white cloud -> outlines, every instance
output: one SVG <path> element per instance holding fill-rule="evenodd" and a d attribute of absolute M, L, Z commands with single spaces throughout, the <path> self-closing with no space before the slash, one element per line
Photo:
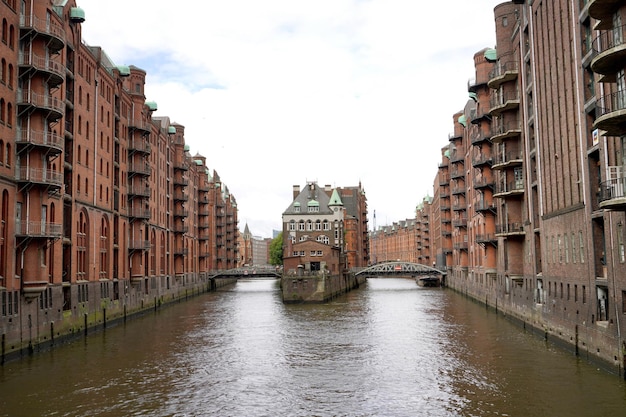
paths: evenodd
<path fill-rule="evenodd" d="M 291 186 L 310 180 L 338 186 L 363 185 L 368 195 L 370 218 L 376 210 L 378 225 L 413 217 L 415 207 L 432 188 L 441 148 L 447 144 L 453 113 L 463 108 L 467 100 L 467 80 L 474 76 L 473 53 L 495 44 L 493 7 L 501 2 L 493 0 L 422 2 L 411 0 L 221 0 L 172 2 L 161 0 L 78 0 L 88 19 L 82 25 L 85 42 L 102 47 L 117 64 L 136 65 L 147 71 L 146 95 L 160 105 L 156 115 L 167 116 L 186 127 L 186 140 L 193 153 L 202 153 L 211 169 L 216 169 L 238 202 L 241 230 L 247 221 L 253 234 L 271 237 L 271 230 L 281 228 L 281 215 L 291 201 Z"/>

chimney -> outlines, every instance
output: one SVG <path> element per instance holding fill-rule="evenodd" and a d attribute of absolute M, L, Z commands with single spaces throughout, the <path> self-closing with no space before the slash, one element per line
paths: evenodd
<path fill-rule="evenodd" d="M 295 200 L 298 195 L 299 195 L 300 191 L 300 186 L 298 185 L 293 185 L 293 199 Z"/>

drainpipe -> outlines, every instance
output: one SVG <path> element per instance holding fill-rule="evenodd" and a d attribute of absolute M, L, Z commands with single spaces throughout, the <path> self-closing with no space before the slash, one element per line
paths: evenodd
<path fill-rule="evenodd" d="M 97 195 L 97 169 L 98 147 L 98 113 L 99 109 L 98 106 L 99 86 L 97 73 L 97 69 L 94 73 L 94 97 L 94 125 L 93 129 L 94 133 L 94 147 L 93 178 L 93 206 L 96 207 Z M 96 231 L 98 227 L 98 224 L 94 224 L 93 242 L 92 253 L 93 251 L 94 278 L 100 279 L 98 271 L 99 266 L 99 258 L 97 255 L 99 249 L 99 245 L 97 245 L 97 235 Z"/>
<path fill-rule="evenodd" d="M 621 341 L 620 314 L 617 303 L 617 289 L 615 275 L 615 261 L 614 250 L 611 250 L 611 272 L 613 288 L 613 303 L 615 311 L 616 322 L 617 328 L 617 348 L 618 358 L 621 351 Z M 614 249 L 613 223 L 613 213 L 609 211 L 609 220 L 610 236 L 611 248 Z M 606 257 L 606 250 L 605 255 Z"/>

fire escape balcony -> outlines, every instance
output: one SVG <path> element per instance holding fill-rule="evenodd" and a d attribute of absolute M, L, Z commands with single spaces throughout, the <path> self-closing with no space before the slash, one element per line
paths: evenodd
<path fill-rule="evenodd" d="M 151 153 L 151 147 L 147 140 L 142 140 L 138 138 L 134 138 L 129 141 L 128 146 L 129 155 L 132 155 L 134 153 L 141 153 L 147 155 Z"/>
<path fill-rule="evenodd" d="M 458 148 L 451 153 L 450 157 L 450 161 L 453 163 L 464 163 L 465 157 L 465 152 L 462 148 Z"/>
<path fill-rule="evenodd" d="M 19 90 L 17 96 L 17 104 L 20 108 L 18 112 L 22 114 L 29 111 L 39 110 L 48 112 L 49 118 L 56 120 L 60 118 L 64 115 L 65 107 L 65 102 L 48 94 L 41 94 L 31 91 L 27 91 Z"/>
<path fill-rule="evenodd" d="M 184 187 L 188 186 L 189 182 L 189 180 L 188 179 L 184 177 L 176 176 L 173 182 L 174 186 Z"/>
<path fill-rule="evenodd" d="M 598 129 L 606 131 L 606 136 L 621 136 L 626 134 L 626 90 L 602 96 L 596 103 L 597 118 L 594 122 L 593 126 Z"/>
<path fill-rule="evenodd" d="M 465 170 L 460 168 L 455 168 L 451 170 L 450 178 L 453 179 L 457 179 L 465 176 Z"/>
<path fill-rule="evenodd" d="M 188 217 L 188 213 L 190 213 L 185 208 L 179 207 L 175 207 L 174 210 L 174 217 Z"/>
<path fill-rule="evenodd" d="M 522 156 L 521 151 L 517 150 L 513 150 L 505 152 L 500 152 L 496 153 L 493 159 L 492 170 L 500 170 L 505 169 L 509 167 L 518 166 L 522 164 Z"/>
<path fill-rule="evenodd" d="M 151 247 L 150 241 L 146 240 L 130 240 L 128 246 L 129 251 L 142 251 L 149 250 Z"/>
<path fill-rule="evenodd" d="M 133 219 L 137 219 L 146 220 L 150 219 L 150 211 L 151 210 L 140 207 L 133 207 L 129 208 L 128 213 L 129 218 Z"/>
<path fill-rule="evenodd" d="M 480 200 L 474 204 L 474 210 L 477 212 L 481 213 L 490 212 L 495 214 L 497 210 L 495 203 L 493 201 L 489 202 L 484 200 Z"/>
<path fill-rule="evenodd" d="M 453 187 L 452 188 L 452 195 L 464 195 L 466 192 L 466 187 L 463 183 L 462 185 L 457 185 Z"/>
<path fill-rule="evenodd" d="M 496 62 L 494 69 L 490 72 L 489 77 L 488 86 L 493 89 L 497 89 L 504 83 L 517 79 L 519 72 L 519 65 L 517 61 L 509 61 L 505 62 Z"/>
<path fill-rule="evenodd" d="M 464 211 L 467 210 L 467 204 L 463 202 L 464 203 L 456 203 L 452 205 L 452 210 L 456 212 L 460 211 Z"/>
<path fill-rule="evenodd" d="M 174 164 L 174 169 L 177 170 L 185 171 L 189 170 L 189 163 L 186 161 L 176 161 Z"/>
<path fill-rule="evenodd" d="M 472 161 L 472 166 L 475 168 L 490 167 L 492 164 L 493 159 L 491 155 L 486 155 L 482 153 L 480 153 L 480 154 L 474 157 Z"/>
<path fill-rule="evenodd" d="M 62 237 L 62 232 L 63 224 L 49 223 L 39 221 L 16 221 L 15 230 L 16 237 L 21 238 L 57 239 Z"/>
<path fill-rule="evenodd" d="M 172 229 L 174 233 L 180 234 L 184 234 L 188 232 L 190 227 L 184 224 L 176 224 L 178 225 L 174 225 L 173 229 Z"/>
<path fill-rule="evenodd" d="M 491 141 L 494 143 L 500 143 L 508 139 L 513 138 L 519 138 L 521 134 L 521 125 L 517 122 L 510 122 L 506 123 L 496 123 L 491 125 Z"/>
<path fill-rule="evenodd" d="M 128 173 L 132 175 L 137 175 L 150 176 L 152 172 L 152 170 L 151 166 L 147 163 L 131 163 L 128 167 Z"/>
<path fill-rule="evenodd" d="M 617 178 L 613 178 L 607 181 L 601 182 L 599 197 L 599 207 L 603 209 L 626 210 L 626 178 L 622 176 Z"/>
<path fill-rule="evenodd" d="M 496 184 L 493 196 L 495 197 L 504 198 L 511 196 L 515 196 L 520 195 L 524 193 L 524 184 L 523 180 L 518 180 L 507 183 L 500 183 Z"/>
<path fill-rule="evenodd" d="M 129 120 L 128 127 L 128 128 L 131 133 L 134 131 L 139 131 L 143 133 L 141 134 L 148 134 L 150 131 L 150 125 L 147 121 L 140 119 L 142 118 L 136 118 L 138 119 L 133 119 Z"/>
<path fill-rule="evenodd" d="M 18 65 L 20 69 L 20 75 L 32 74 L 36 72 L 43 73 L 50 87 L 55 87 L 59 85 L 63 82 L 65 75 L 65 68 L 61 63 L 54 59 L 41 56 L 31 52 L 32 53 L 20 53 L 18 57 Z"/>
<path fill-rule="evenodd" d="M 444 186 L 450 183 L 450 179 L 449 175 L 440 175 L 439 178 L 439 184 L 440 186 Z"/>
<path fill-rule="evenodd" d="M 174 195 L 174 201 L 180 201 L 184 202 L 189 200 L 189 199 L 188 195 L 181 191 L 177 190 L 175 190 Z"/>
<path fill-rule="evenodd" d="M 466 215 L 462 215 L 457 217 L 452 220 L 452 226 L 455 227 L 467 227 L 467 217 Z"/>
<path fill-rule="evenodd" d="M 30 16 L 20 16 L 20 29 L 22 33 L 20 36 L 21 39 L 30 34 L 35 33 L 48 39 L 47 46 L 53 52 L 57 52 L 63 48 L 65 44 L 65 31 L 63 27 L 52 20 L 48 21 L 32 15 Z"/>
<path fill-rule="evenodd" d="M 187 248 L 176 247 L 174 251 L 174 255 L 177 256 L 188 256 L 189 253 L 189 249 Z"/>
<path fill-rule="evenodd" d="M 45 149 L 49 153 L 56 155 L 60 154 L 64 148 L 64 138 L 55 133 L 42 131 L 30 130 L 18 130 L 16 140 L 16 144 L 24 147 L 25 148 L 36 147 Z"/>
<path fill-rule="evenodd" d="M 511 91 L 509 92 L 504 92 L 501 94 L 495 94 L 491 96 L 490 103 L 490 112 L 492 116 L 499 116 L 502 112 L 518 109 L 520 104 L 520 99 L 518 91 Z"/>
<path fill-rule="evenodd" d="M 130 185 L 127 193 L 129 197 L 142 197 L 147 198 L 151 197 L 151 188 L 148 186 L 144 186 Z"/>
<path fill-rule="evenodd" d="M 490 143 L 492 142 L 491 138 L 491 134 L 482 132 L 483 131 L 479 131 L 471 137 L 471 144 L 477 146 L 479 146 L 486 143 Z"/>
<path fill-rule="evenodd" d="M 515 222 L 517 223 L 512 223 L 496 225 L 496 237 L 500 236 L 504 237 L 508 237 L 523 236 L 524 234 L 524 230 L 523 223 L 519 222 Z"/>
<path fill-rule="evenodd" d="M 603 75 L 601 82 L 616 82 L 616 73 L 621 70 L 626 66 L 626 24 L 618 27 L 603 31 L 600 34 L 592 43 L 593 46 L 594 56 L 591 62 L 591 67 L 594 72 Z"/>
<path fill-rule="evenodd" d="M 480 189 L 493 188 L 494 182 L 495 181 L 491 178 L 486 178 L 482 177 L 484 178 L 474 178 L 473 183 L 474 190 L 475 189 Z"/>
<path fill-rule="evenodd" d="M 17 170 L 16 177 L 16 181 L 21 184 L 26 185 L 42 185 L 56 189 L 60 189 L 63 185 L 63 174 L 59 172 L 50 169 L 46 169 L 25 167 L 21 167 Z"/>
<path fill-rule="evenodd" d="M 588 11 L 589 15 L 598 21 L 593 30 L 603 30 L 612 28 L 613 17 L 614 13 L 623 5 L 623 0 L 589 0 L 588 5 Z"/>
<path fill-rule="evenodd" d="M 475 241 L 480 244 L 485 244 L 489 243 L 495 246 L 496 246 L 497 242 L 497 238 L 495 234 L 477 234 L 475 238 Z"/>

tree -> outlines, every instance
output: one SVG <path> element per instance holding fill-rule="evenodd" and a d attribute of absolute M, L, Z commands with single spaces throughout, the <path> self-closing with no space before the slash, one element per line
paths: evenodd
<path fill-rule="evenodd" d="M 283 261 L 283 234 L 284 233 L 280 232 L 277 237 L 272 240 L 270 244 L 270 265 L 282 265 Z"/>

